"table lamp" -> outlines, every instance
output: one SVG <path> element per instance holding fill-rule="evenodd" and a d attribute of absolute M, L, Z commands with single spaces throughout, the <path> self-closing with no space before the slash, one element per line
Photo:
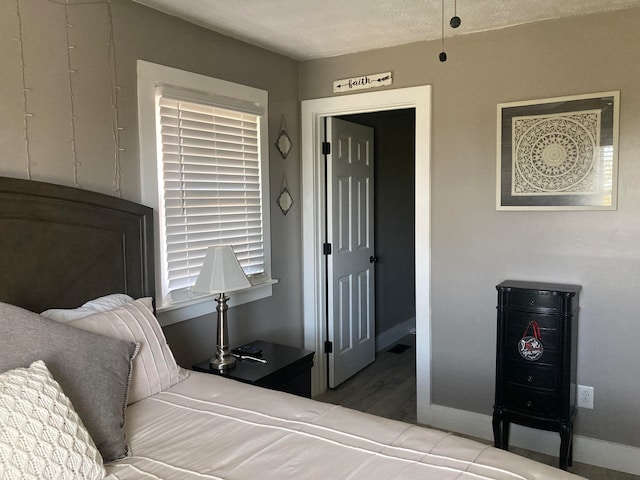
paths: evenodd
<path fill-rule="evenodd" d="M 208 247 L 203 265 L 193 288 L 193 292 L 204 293 L 213 293 L 218 295 L 216 299 L 217 305 L 217 330 L 216 353 L 210 362 L 211 369 L 224 370 L 234 367 L 237 360 L 230 354 L 227 321 L 228 299 L 227 293 L 252 287 L 251 286 L 230 245 Z"/>

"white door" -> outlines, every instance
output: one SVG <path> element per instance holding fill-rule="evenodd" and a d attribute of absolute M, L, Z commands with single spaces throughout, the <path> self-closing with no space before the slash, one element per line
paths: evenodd
<path fill-rule="evenodd" d="M 328 241 L 332 246 L 332 251 L 328 258 L 328 339 L 332 344 L 332 351 L 329 355 L 329 387 L 335 387 L 368 365 L 375 360 L 375 348 L 374 273 L 375 259 L 373 229 L 374 186 L 373 151 L 373 129 L 334 118 L 327 118 L 327 138 L 331 141 L 330 153 L 327 158 L 327 211 L 329 216 L 327 226 Z"/>

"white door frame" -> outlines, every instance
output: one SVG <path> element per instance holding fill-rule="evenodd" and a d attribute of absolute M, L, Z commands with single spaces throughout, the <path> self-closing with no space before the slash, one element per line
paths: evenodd
<path fill-rule="evenodd" d="M 327 383 L 327 362 L 324 353 L 326 308 L 324 258 L 322 254 L 322 246 L 325 236 L 324 205 L 324 170 L 321 143 L 323 139 L 323 117 L 408 108 L 415 108 L 415 240 L 416 344 L 417 415 L 419 423 L 431 424 L 431 330 L 430 307 L 430 149 L 431 127 L 431 86 L 421 86 L 317 99 L 302 101 L 301 114 L 302 140 L 301 150 L 302 154 L 303 280 L 304 337 L 305 347 L 316 352 L 312 374 L 312 394 L 316 395 L 325 391 Z"/>

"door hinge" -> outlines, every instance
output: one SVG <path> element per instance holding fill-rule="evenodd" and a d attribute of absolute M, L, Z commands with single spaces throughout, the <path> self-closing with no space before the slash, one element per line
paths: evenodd
<path fill-rule="evenodd" d="M 330 243 L 324 243 L 323 246 L 323 255 L 331 255 L 332 253 L 332 244 Z"/>
<path fill-rule="evenodd" d="M 324 353 L 333 353 L 333 343 L 330 341 L 325 341 L 324 346 Z"/>
<path fill-rule="evenodd" d="M 322 142 L 322 154 L 325 155 L 329 155 L 331 152 L 331 143 L 329 142 Z"/>

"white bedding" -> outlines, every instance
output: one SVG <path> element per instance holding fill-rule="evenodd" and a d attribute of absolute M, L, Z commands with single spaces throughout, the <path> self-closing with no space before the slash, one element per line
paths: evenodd
<path fill-rule="evenodd" d="M 192 372 L 190 377 L 167 390 L 130 405 L 127 409 L 126 430 L 132 454 L 129 458 L 107 466 L 108 479 L 165 479 L 169 480 L 212 479 L 386 479 L 503 479 L 507 480 L 540 479 L 575 479 L 579 477 L 498 449 L 442 432 L 377 417 L 336 406 L 244 384 L 209 374 Z"/>

